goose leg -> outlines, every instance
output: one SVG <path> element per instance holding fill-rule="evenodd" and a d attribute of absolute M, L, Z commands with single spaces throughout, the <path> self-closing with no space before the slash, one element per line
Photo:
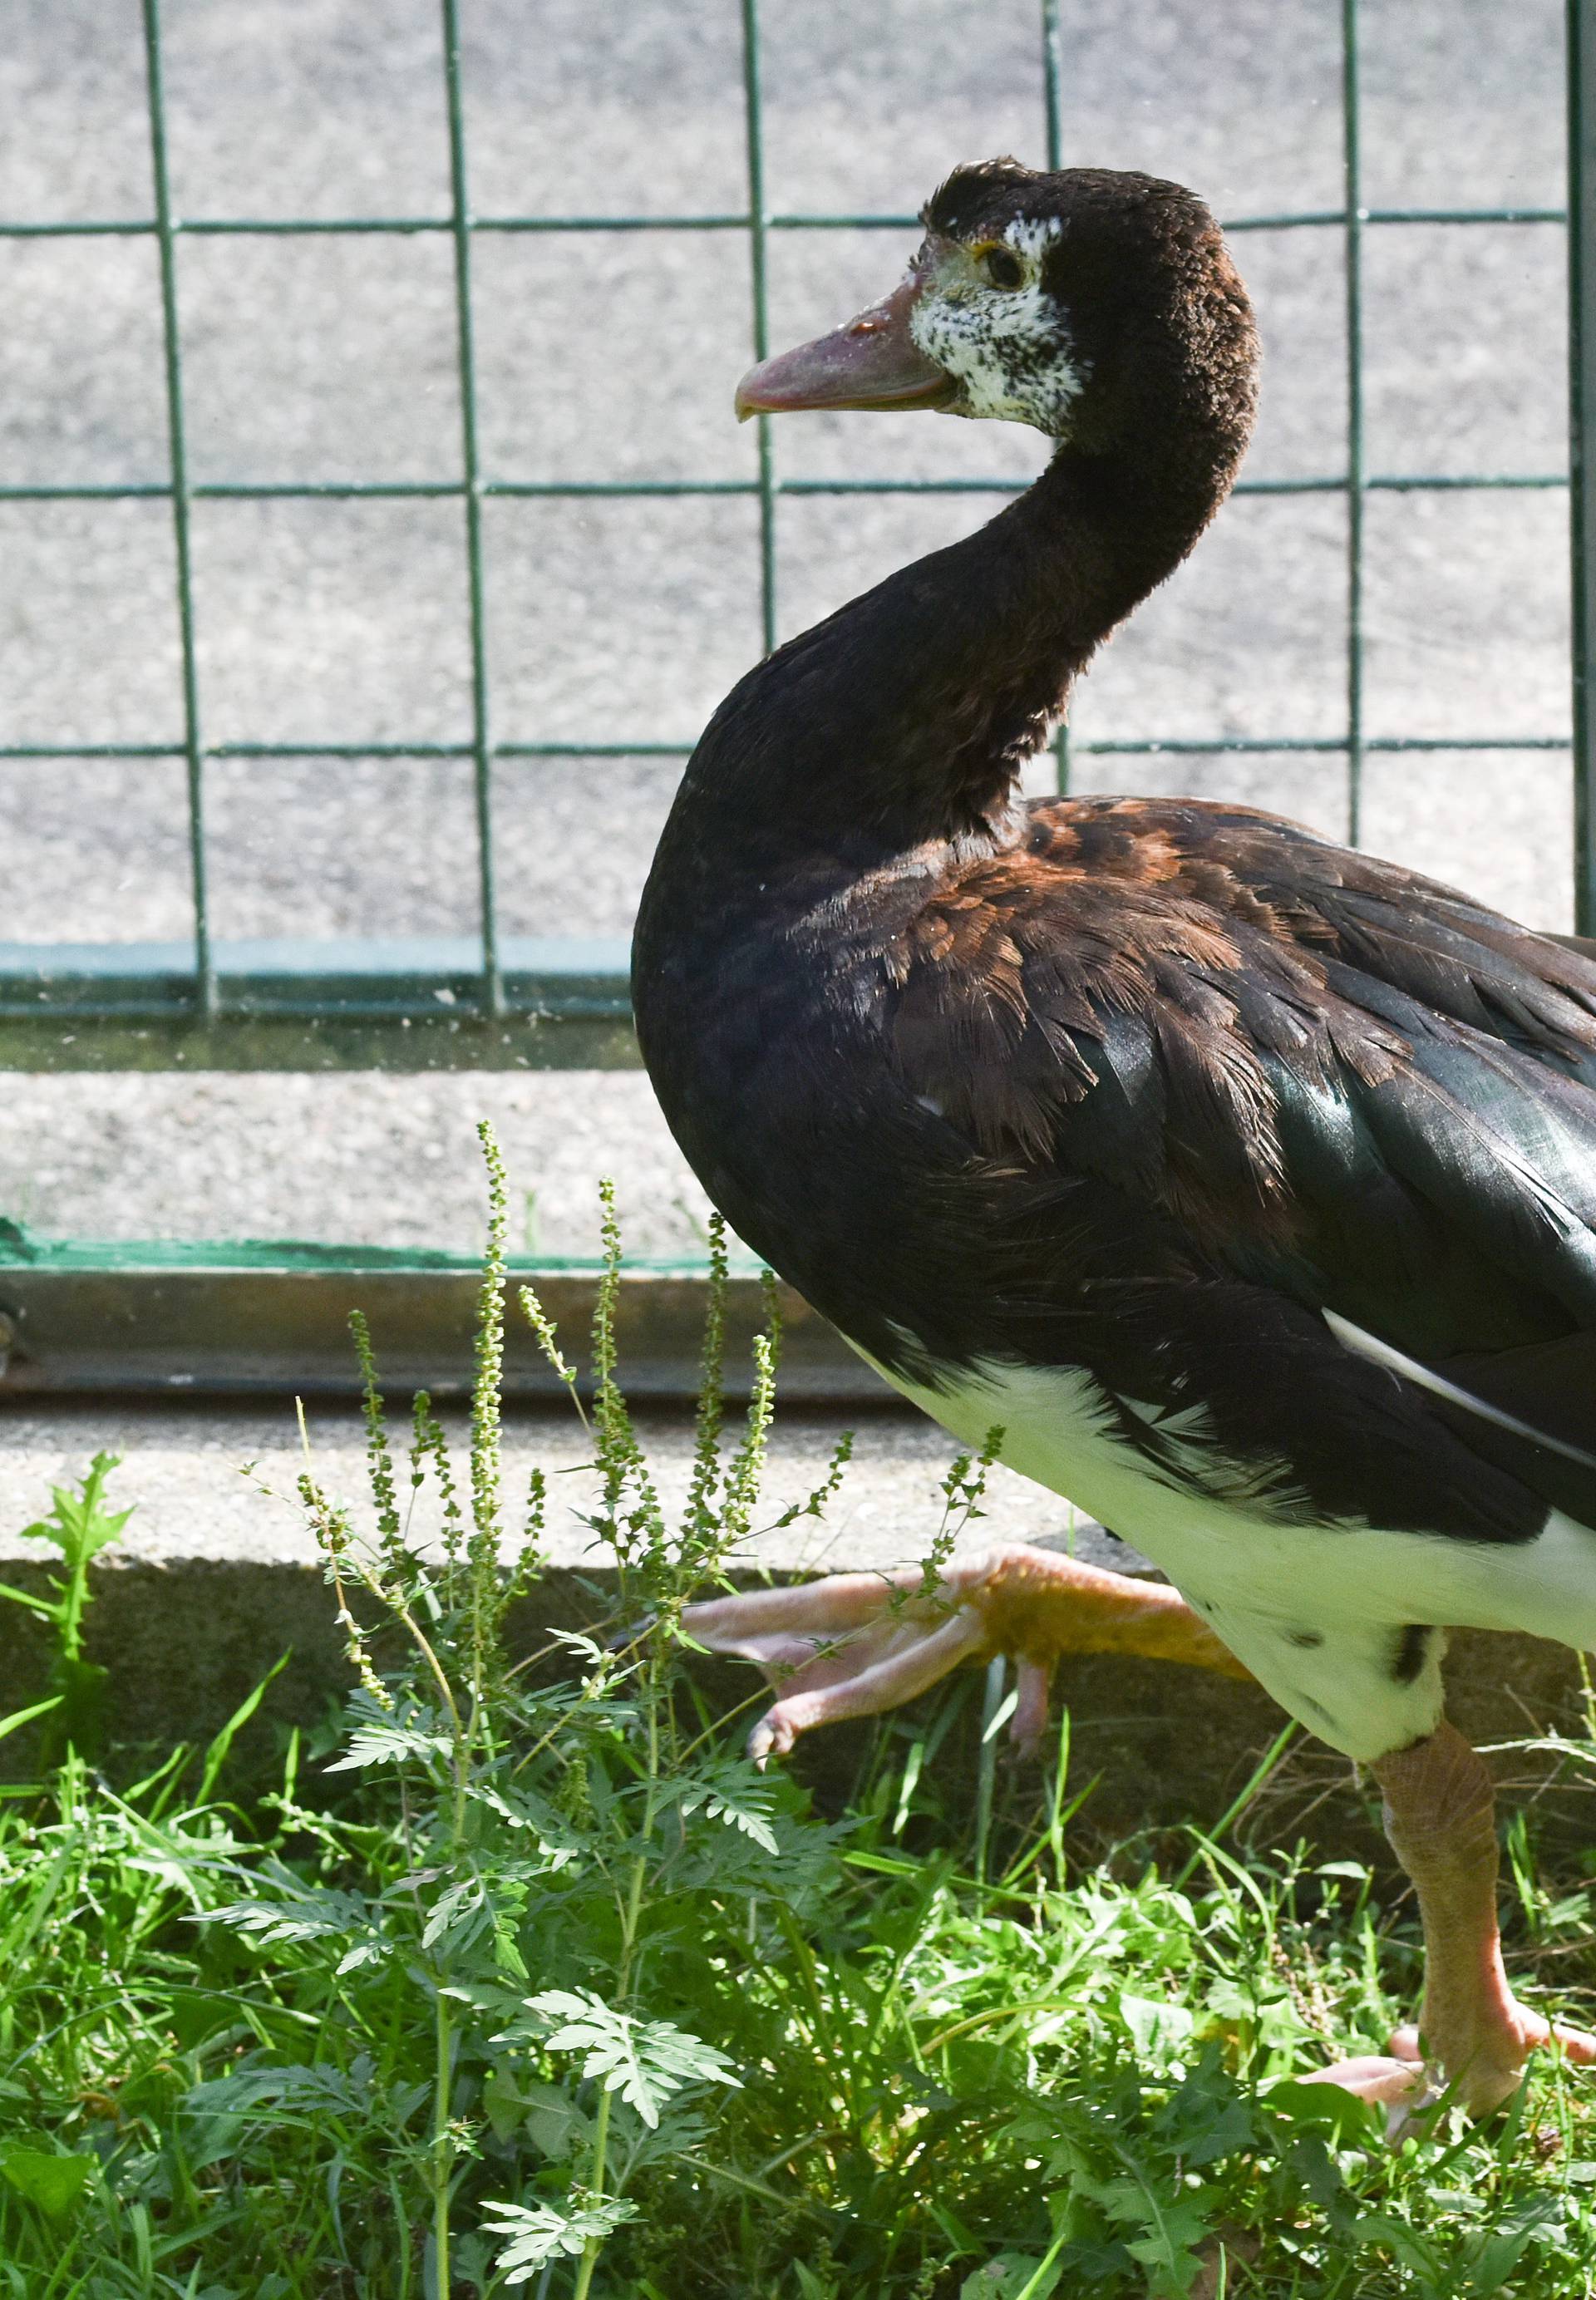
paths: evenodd
<path fill-rule="evenodd" d="M 1472 2115 L 1488 2114 L 1517 2090 L 1530 2051 L 1550 2044 L 1576 2063 L 1596 2062 L 1596 2036 L 1550 2022 L 1519 2004 L 1509 1988 L 1502 1962 L 1496 1905 L 1498 1857 L 1492 1784 L 1483 1761 L 1461 1734 L 1445 1721 L 1425 1739 L 1377 1761 L 1372 1769 L 1383 1789 L 1387 1835 L 1417 1895 L 1427 1963 L 1420 2029 L 1404 2028 L 1391 2041 L 1390 2054 L 1340 2062 L 1320 2077 L 1391 2108 L 1393 2130 L 1449 2086 Z"/>
<path fill-rule="evenodd" d="M 1046 1725 L 1048 1682 L 1053 1662 L 1063 1654 L 1120 1653 L 1181 1662 L 1243 1679 L 1250 1675 L 1174 1590 L 1027 1546 L 1005 1545 L 949 1565 L 929 1583 L 920 1568 L 885 1574 L 854 1574 L 702 1603 L 686 1609 L 681 1624 L 694 1643 L 756 1662 L 780 1697 L 754 1729 L 748 1747 L 758 1761 L 788 1751 L 800 1734 L 820 1724 L 883 1711 L 914 1696 L 965 1660 L 1009 1653 L 1019 1662 L 1018 1699 L 1010 1733 L 1018 1745 L 1034 1746 Z"/>

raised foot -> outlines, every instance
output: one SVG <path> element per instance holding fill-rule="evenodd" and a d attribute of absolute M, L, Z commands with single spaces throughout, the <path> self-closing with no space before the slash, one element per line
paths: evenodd
<path fill-rule="evenodd" d="M 1571 2026 L 1549 2021 L 1508 1996 L 1492 2007 L 1489 2025 L 1430 2040 L 1431 2051 L 1426 2057 L 1416 2026 L 1406 2024 L 1390 2038 L 1387 2054 L 1354 2056 L 1314 2073 L 1307 2081 L 1330 2083 L 1388 2110 L 1388 2137 L 1396 2138 L 1442 2097 L 1450 2087 L 1451 2099 L 1475 2119 L 1488 2116 L 1505 2105 L 1520 2088 L 1531 2053 L 1545 2047 L 1559 2051 L 1575 2065 L 1596 2065 L 1596 2036 Z"/>
<path fill-rule="evenodd" d="M 1181 1661 L 1241 1678 L 1248 1673 L 1172 1588 L 1105 1571 L 1038 1547 L 1007 1544 L 946 1565 L 938 1575 L 915 1567 L 888 1574 L 852 1574 L 706 1602 L 686 1609 L 681 1625 L 695 1643 L 756 1662 L 780 1697 L 750 1735 L 749 1752 L 758 1761 L 788 1752 L 799 1735 L 820 1724 L 882 1712 L 913 1698 L 965 1661 L 1007 1653 L 1018 1662 L 1018 1697 L 1009 1732 L 1017 1746 L 1034 1747 L 1046 1726 L 1049 1671 L 1059 1654 L 1113 1651 Z"/>

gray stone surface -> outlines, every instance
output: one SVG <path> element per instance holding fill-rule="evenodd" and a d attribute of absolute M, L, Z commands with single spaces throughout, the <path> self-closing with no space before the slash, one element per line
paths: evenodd
<path fill-rule="evenodd" d="M 17 1532 L 46 1506 L 49 1484 L 78 1475 L 98 1447 L 125 1454 L 110 1499 L 139 1505 L 124 1539 L 98 1571 L 88 1643 L 112 1673 L 111 1712 L 124 1767 L 138 1752 L 213 1733 L 284 1653 L 290 1654 L 242 1749 L 244 1764 L 269 1771 L 278 1728 L 318 1721 L 347 1678 L 330 1596 L 292 1493 L 303 1456 L 288 1405 L 123 1407 L 107 1400 L 13 1410 L 0 1423 L 0 1579 L 38 1585 L 45 1555 Z M 1084 1826 L 1089 1833 L 1219 1818 L 1281 1725 L 1280 1712 L 1258 1690 L 1170 1665 L 1102 1657 L 1061 1662 L 1055 1697 L 1071 1712 L 1073 1782 L 1097 1781 Z M 775 1572 L 897 1566 L 923 1557 L 940 1522 L 950 1440 L 922 1420 L 882 1412 L 858 1421 L 855 1460 L 825 1516 L 755 1541 L 752 1560 Z M 564 1415 L 523 1413 L 506 1428 L 506 1491 L 518 1493 L 534 1460 L 551 1474 L 550 1572 L 513 1625 L 518 1651 L 543 1647 L 549 1627 L 593 1627 L 611 1612 L 614 1578 L 574 1517 L 592 1490 L 581 1428 Z M 1573 1655 L 1529 1639 L 1474 1635 L 1458 1638 L 1449 1667 L 1452 1715 L 1476 1739 L 1500 1745 L 1553 1722 L 1580 1731 L 1583 1694 Z M 1380 1852 L 1345 1761 L 1304 1739 L 1273 1779 L 1252 1825 L 1289 1840 L 1302 1831 L 1321 1851 Z M 1121 1570 L 1146 1570 L 1140 1559 L 1042 1490 L 999 1470 L 990 1480 L 985 1519 L 965 1529 L 961 1551 L 999 1538 L 1038 1539 Z M 824 1478 L 837 1418 L 787 1413 L 779 1420 L 765 1483 L 769 1521 Z M 307 1419 L 313 1463 L 325 1489 L 366 1515 L 363 1438 L 353 1412 L 314 1409 Z M 1508 1748 L 1494 1760 L 1508 1790 L 1531 1793 L 1566 1842 L 1589 1838 L 1589 1796 L 1543 1761 Z M 36 1628 L 19 1608 L 0 1605 L 0 1715 L 38 1694 L 45 1662 Z M 815 1735 L 795 1762 L 823 1800 L 844 1794 L 862 1758 L 864 1728 Z M 639 1417 L 667 1507 L 681 1500 L 689 1470 L 690 1435 L 682 1419 L 661 1413 Z M 979 1702 L 969 1699 L 937 1765 L 950 1797 L 968 1788 L 979 1756 Z M 708 1697 L 723 1710 L 758 1696 L 748 1669 L 717 1662 L 701 1671 Z M 0 1746 L 0 1775 L 25 1778 L 29 1746 L 21 1734 Z M 1004 1777 L 1021 1803 L 1035 1790 L 1032 1770 L 1004 1754 Z"/>
<path fill-rule="evenodd" d="M 690 1247 L 703 1209 L 638 1079 L 8 1079 L 0 1110 L 0 1207 L 51 1230 L 115 1236 L 273 1234 L 468 1244 L 479 1227 L 470 1122 L 495 1113 L 550 1250 L 591 1246 L 594 1173 L 616 1172 L 639 1248 Z M 184 241 L 179 270 L 194 471 L 200 479 L 449 479 L 459 459 L 447 241 L 337 237 Z M 749 477 L 754 443 L 730 421 L 730 389 L 748 350 L 748 262 L 736 234 L 484 236 L 476 252 L 483 458 L 499 477 Z M 468 721 L 459 508 L 436 503 L 202 504 L 195 514 L 204 721 L 215 739 L 460 738 Z M 752 504 L 681 500 L 490 504 L 488 565 L 496 724 L 506 738 L 690 737 L 757 648 Z M 165 0 L 173 197 L 188 216 L 437 214 L 447 179 L 434 0 Z M 464 0 L 472 196 L 480 212 L 724 212 L 746 198 L 734 0 Z M 1070 157 L 1186 177 L 1232 216 L 1340 200 L 1338 17 L 1331 0 L 1131 0 L 1107 12 L 1065 0 L 1064 116 Z M 778 211 L 912 209 L 952 161 L 1003 149 L 1042 155 L 1034 0 L 895 0 L 823 8 L 765 0 L 768 197 Z M 1389 733 L 1560 732 L 1567 723 L 1564 500 L 1558 493 L 1372 497 L 1367 510 L 1367 724 Z M 1366 236 L 1367 458 L 1372 470 L 1556 470 L 1563 460 L 1561 246 L 1556 229 L 1370 229 Z M 1311 496 L 1241 502 L 1093 671 L 1077 719 L 1090 737 L 1334 734 L 1343 712 L 1342 505 Z M 470 779 L 461 762 L 215 763 L 208 773 L 215 927 L 221 935 L 448 930 L 472 921 Z M 161 504 L 0 504 L 0 740 L 171 739 L 180 726 L 168 515 Z M 1558 0 L 1416 0 L 1364 12 L 1365 196 L 1370 204 L 1555 204 L 1562 195 Z M 113 482 L 165 474 L 154 249 L 126 240 L 0 242 L 0 480 Z M 0 215 L 34 219 L 147 214 L 148 159 L 136 0 L 13 0 L 0 51 Z M 118 939 L 184 932 L 187 862 L 178 763 L 0 764 L 9 832 L 5 937 Z M 1568 919 L 1567 761 L 1527 753 L 1371 758 L 1366 838 L 1553 927 Z M 674 769 L 628 760 L 507 764 L 497 776 L 504 925 L 514 932 L 624 930 Z M 1268 351 L 1254 477 L 1333 473 L 1343 466 L 1342 284 L 1336 233 L 1299 230 L 1241 238 Z M 781 508 L 781 625 L 792 630 L 904 558 L 978 521 L 986 500 L 790 500 Z M 1014 429 L 907 418 L 824 418 L 777 429 L 784 474 L 1027 473 L 1040 445 Z M 1339 829 L 1345 806 L 1339 757 L 1086 760 L 1080 782 L 1239 796 Z M 853 308 L 895 272 L 907 235 L 840 231 L 773 235 L 771 329 L 788 340 Z"/>
<path fill-rule="evenodd" d="M 47 1505 L 50 1485 L 76 1479 L 97 1449 L 123 1454 L 109 1499 L 138 1506 L 124 1537 L 98 1570 L 89 1642 L 112 1671 L 116 1733 L 136 1745 L 213 1731 L 285 1650 L 294 1658 L 272 1690 L 267 1719 L 304 1721 L 318 1716 L 346 1677 L 331 1598 L 294 1488 L 305 1458 L 292 1405 L 145 1407 L 102 1400 L 13 1410 L 0 1421 L 0 1579 L 36 1586 L 50 1553 L 18 1532 Z M 772 1530 L 772 1521 L 826 1479 L 840 1417 L 783 1413 L 774 1432 L 754 1538 L 736 1569 L 745 1575 L 912 1565 L 927 1554 L 944 1518 L 942 1482 L 956 1448 L 945 1433 L 917 1417 L 881 1411 L 857 1418 L 854 1456 L 838 1496 L 822 1515 Z M 506 1427 L 504 1489 L 522 1496 L 534 1462 L 548 1475 L 547 1579 L 523 1611 L 517 1638 L 530 1648 L 549 1624 L 591 1627 L 614 1605 L 614 1563 L 580 1520 L 596 1495 L 589 1440 L 573 1412 L 515 1413 Z M 963 1529 L 961 1551 L 998 1538 L 1047 1540 L 1094 1561 L 1146 1570 L 1141 1561 L 1051 1495 L 999 1469 L 990 1479 L 987 1517 Z M 362 1426 L 353 1411 L 312 1408 L 305 1422 L 314 1474 L 330 1497 L 349 1504 L 356 1528 L 371 1528 Z M 680 1508 L 690 1473 L 691 1426 L 680 1416 L 644 1412 L 637 1420 L 667 1512 Z M 36 1691 L 44 1662 L 35 1624 L 17 1608 L 0 1605 L 0 1715 Z M 746 1697 L 754 1680 L 730 1667 L 710 1672 L 715 1692 L 728 1703 Z M 458 1413 L 446 1417 L 463 1480 L 470 1429 Z M 424 1542 L 436 1533 L 437 1517 L 423 1508 L 412 1529 Z M 1153 1717 L 1167 1710 L 1169 1689 L 1154 1688 Z M 26 1746 L 6 1749 L 5 1761 L 26 1765 Z M 832 1762 L 849 1762 L 846 1735 Z"/>
<path fill-rule="evenodd" d="M 280 1566 L 313 1563 L 317 1554 L 294 1496 L 303 1455 L 293 1405 L 285 1401 L 237 1407 L 132 1404 L 98 1399 L 9 1406 L 0 1423 L 0 1571 L 39 1550 L 13 1538 L 15 1528 L 38 1517 L 49 1485 L 77 1474 L 97 1449 L 123 1454 L 114 1489 L 139 1505 L 117 1559 L 157 1567 L 191 1561 L 222 1564 L 242 1558 Z M 949 1435 L 919 1416 L 885 1410 L 856 1417 L 854 1456 L 838 1497 L 823 1516 L 756 1539 L 748 1562 L 782 1571 L 912 1564 L 926 1553 L 941 1519 L 940 1483 L 957 1448 Z M 576 1513 L 591 1504 L 590 1442 L 572 1411 L 515 1412 L 506 1424 L 506 1490 L 519 1495 L 535 1462 L 550 1475 L 549 1557 L 563 1569 L 601 1564 Z M 1094 1562 L 1126 1561 L 1132 1554 L 1049 1492 L 999 1467 L 991 1475 L 987 1519 L 970 1529 L 963 1547 L 1000 1538 L 1071 1544 Z M 779 1416 L 765 1481 L 771 1519 L 823 1481 L 843 1417 L 788 1412 Z M 350 1408 L 311 1407 L 306 1421 L 316 1477 L 330 1492 L 361 1508 L 366 1501 L 363 1428 Z M 690 1429 L 681 1416 L 657 1412 L 637 1416 L 667 1509 L 680 1504 L 690 1470 Z M 461 1415 L 446 1420 L 460 1458 L 469 1450 L 469 1431 Z"/>

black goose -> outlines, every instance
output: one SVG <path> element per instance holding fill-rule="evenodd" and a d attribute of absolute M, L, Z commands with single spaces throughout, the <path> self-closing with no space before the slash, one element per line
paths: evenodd
<path fill-rule="evenodd" d="M 643 1055 L 676 1138 L 727 1220 L 906 1394 L 967 1442 L 1001 1425 L 1005 1462 L 1072 1498 L 1158 1562 L 1175 1588 L 1161 1590 L 1015 1546 L 954 1567 L 940 1601 L 910 1605 L 874 1575 L 709 1603 L 689 1617 L 698 1639 L 761 1662 L 780 1691 L 755 1746 L 780 1751 L 814 1723 L 890 1706 L 970 1655 L 1007 1650 L 1021 1662 L 1020 1733 L 1040 1729 L 1050 1660 L 1065 1650 L 1136 1650 L 1246 1675 L 1382 1781 L 1392 1843 L 1417 1887 L 1429 1951 L 1423 2031 L 1325 2073 L 1403 2113 L 1443 2080 L 1480 2112 L 1510 2095 L 1534 2044 L 1596 2059 L 1596 2041 L 1527 2012 L 1508 1989 L 1496 1933 L 1492 1796 L 1484 1766 L 1444 1717 L 1440 1662 L 1448 1625 L 1510 1628 L 1596 1648 L 1596 963 L 1433 882 L 1245 808 L 1137 797 L 1022 803 L 1015 784 L 1096 646 L 1190 551 L 1230 488 L 1253 421 L 1256 342 L 1249 303 L 1210 213 L 1175 184 L 1091 169 L 1042 174 L 1006 159 L 956 171 L 924 209 L 924 240 L 905 280 L 877 307 L 744 379 L 738 412 L 917 407 L 1029 422 L 1057 441 L 1043 477 L 982 531 L 900 571 L 759 664 L 719 708 L 689 765 L 649 877 L 636 932 L 634 998 Z"/>

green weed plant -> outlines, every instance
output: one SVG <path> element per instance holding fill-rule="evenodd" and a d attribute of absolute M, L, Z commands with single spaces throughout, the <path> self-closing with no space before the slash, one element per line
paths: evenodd
<path fill-rule="evenodd" d="M 52 1506 L 46 1517 L 21 1529 L 21 1538 L 52 1544 L 61 1554 L 65 1577 L 48 1576 L 49 1596 L 0 1583 L 0 1599 L 33 1613 L 47 1628 L 53 1651 L 45 1697 L 0 1720 L 0 1740 L 23 1726 L 39 1722 L 40 1758 L 46 1770 L 70 1751 L 89 1759 L 98 1755 L 104 1735 L 107 1670 L 85 1657 L 84 1621 L 90 1597 L 89 1568 L 100 1553 L 119 1539 L 133 1511 L 112 1512 L 104 1504 L 105 1482 L 120 1463 L 119 1456 L 99 1452 L 75 1491 L 69 1486 L 52 1488 Z"/>
<path fill-rule="evenodd" d="M 308 1454 L 297 1496 L 319 1539 L 355 1686 L 337 1729 L 288 1736 L 279 1788 L 239 1804 L 224 1790 L 260 1688 L 207 1750 L 175 1749 L 142 1780 L 114 1788 L 76 1726 L 0 1808 L 0 2296 L 34 2300 L 1575 2300 L 1596 2279 L 1596 2118 L 1582 2082 L 1548 2061 L 1505 2120 L 1387 2146 L 1371 2111 L 1296 2078 L 1333 2052 L 1378 2046 L 1417 1976 L 1412 1932 L 1381 1930 L 1363 1869 L 1198 1838 L 1172 1879 L 1137 1840 L 1084 1861 L 1067 1723 L 1040 1771 L 998 1765 L 1002 1685 L 989 1677 L 978 1795 L 944 1812 L 938 1786 L 968 1682 L 925 1714 L 871 1729 L 846 1812 L 823 1818 L 790 1778 L 741 1755 L 747 1716 L 712 1716 L 684 1655 L 683 1607 L 720 1588 L 757 1530 L 824 1509 L 846 1468 L 843 1440 L 818 1491 L 773 1512 L 761 1498 L 780 1358 L 773 1304 L 738 1422 L 723 1414 L 725 1242 L 714 1232 L 700 1404 L 684 1501 L 669 1510 L 623 1396 L 615 1348 L 621 1242 L 606 1192 L 605 1271 L 583 1367 L 529 1293 L 517 1302 L 591 1433 L 592 1618 L 523 1651 L 517 1606 L 546 1577 L 547 1482 L 507 1495 L 500 1417 L 507 1191 L 488 1136 L 491 1207 L 466 1458 L 423 1396 L 396 1445 L 363 1326 L 370 1505 L 359 1513 L 325 1491 Z M 104 1456 L 49 1520 L 68 1566 L 46 1618 L 80 1664 L 89 1554 L 113 1535 Z M 1538 1887 L 1523 1842 L 1524 1939 L 1572 1979 L 1590 1928 L 1585 1886 Z M 942 1557 L 982 1509 L 985 1463 L 957 1461 L 927 1554 Z"/>

